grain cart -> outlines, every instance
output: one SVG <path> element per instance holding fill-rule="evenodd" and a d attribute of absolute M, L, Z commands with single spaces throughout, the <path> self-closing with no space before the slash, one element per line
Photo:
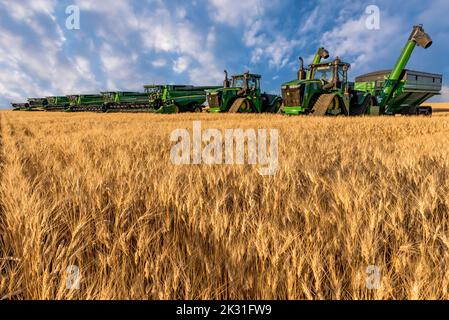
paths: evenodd
<path fill-rule="evenodd" d="M 227 71 L 225 71 L 225 79 L 222 88 L 207 91 L 208 112 L 215 113 L 223 112 L 236 113 L 263 113 L 261 112 L 277 113 L 281 107 L 282 101 L 281 97 L 261 92 L 260 85 L 261 77 L 260 75 L 247 73 L 232 76 L 231 80 L 229 80 Z"/>
<path fill-rule="evenodd" d="M 85 111 L 96 112 L 103 111 L 103 96 L 100 94 L 92 94 L 86 95 L 70 95 L 66 97 L 69 99 L 69 107 L 66 111 L 75 112 L 87 112 Z"/>
<path fill-rule="evenodd" d="M 46 98 L 48 102 L 48 104 L 46 107 L 46 111 L 64 111 L 68 109 L 70 105 L 70 102 L 68 97 L 64 96 L 52 96 Z"/>
<path fill-rule="evenodd" d="M 150 107 L 154 109 L 156 113 L 162 113 L 167 114 L 183 112 L 201 112 L 206 99 L 206 90 L 213 90 L 220 87 L 214 86 L 203 86 L 181 85 L 168 85 L 156 86 L 150 85 L 152 86 L 145 86 L 146 91 L 150 93 Z"/>
<path fill-rule="evenodd" d="M 405 67 L 416 45 L 427 48 L 432 44 L 432 40 L 424 31 L 421 25 L 414 27 L 409 39 L 392 71 L 378 72 L 359 77 L 355 85 L 348 81 L 349 64 L 341 61 L 338 57 L 334 61 L 310 65 L 310 78 L 296 80 L 283 84 L 282 91 L 285 106 L 283 112 L 290 115 L 307 114 L 320 115 L 336 115 L 340 114 L 349 115 L 378 114 L 409 114 L 423 111 L 417 106 L 441 90 L 441 76 L 421 73 L 417 78 L 417 72 L 408 73 L 416 80 L 406 84 L 407 71 Z M 380 72 L 383 76 L 387 75 L 383 81 L 378 80 Z M 429 81 L 435 81 L 435 85 L 429 86 L 425 83 Z"/>
<path fill-rule="evenodd" d="M 149 110 L 149 93 L 133 92 L 123 92 L 120 91 L 116 92 L 101 92 L 104 100 L 103 111 L 108 112 L 114 111 L 123 112 L 140 112 Z"/>
<path fill-rule="evenodd" d="M 30 111 L 45 111 L 46 108 L 48 104 L 48 102 L 46 98 L 29 98 L 28 101 L 28 108 L 25 110 Z"/>

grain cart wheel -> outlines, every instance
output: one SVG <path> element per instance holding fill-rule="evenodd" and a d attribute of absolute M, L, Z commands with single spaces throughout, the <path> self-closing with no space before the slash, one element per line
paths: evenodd
<path fill-rule="evenodd" d="M 196 113 L 201 113 L 202 111 L 202 107 L 200 106 L 195 106 L 193 112 Z"/>
<path fill-rule="evenodd" d="M 373 97 L 370 95 L 368 95 L 365 99 L 362 105 L 355 105 L 354 107 L 350 108 L 350 115 L 353 116 L 359 116 L 363 115 L 368 114 L 371 108 L 372 107 L 373 107 L 375 103 Z"/>
<path fill-rule="evenodd" d="M 271 113 L 280 113 L 281 107 L 282 106 L 281 101 L 278 100 L 274 102 L 273 105 L 272 105 L 268 108 L 266 112 Z"/>

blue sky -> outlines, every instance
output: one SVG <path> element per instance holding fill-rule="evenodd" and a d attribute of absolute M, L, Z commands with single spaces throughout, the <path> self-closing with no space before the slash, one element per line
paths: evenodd
<path fill-rule="evenodd" d="M 249 70 L 263 75 L 262 88 L 269 92 L 280 92 L 280 84 L 296 77 L 298 56 L 303 56 L 308 64 L 318 46 L 325 46 L 333 56 L 338 56 L 352 64 L 351 78 L 370 71 L 392 68 L 414 24 L 422 23 L 435 42 L 429 50 L 417 49 L 408 66 L 413 69 L 441 73 L 449 80 L 449 18 L 449 0 L 420 1 L 373 1 L 342 0 L 338 1 L 260 0 L 197 0 L 191 1 L 163 0 L 61 0 L 0 0 L 0 107 L 9 107 L 9 101 L 25 101 L 27 97 L 84 93 L 93 93 L 105 90 L 141 90 L 143 84 L 160 83 L 199 84 L 218 84 L 222 82 L 224 68 L 233 74 Z M 66 7 L 74 4 L 80 8 L 80 30 L 66 29 Z M 364 23 L 368 17 L 365 11 L 368 5 L 377 5 L 380 10 L 380 30 L 369 30 Z M 445 85 L 442 96 L 435 100 L 449 101 L 449 87 Z"/>

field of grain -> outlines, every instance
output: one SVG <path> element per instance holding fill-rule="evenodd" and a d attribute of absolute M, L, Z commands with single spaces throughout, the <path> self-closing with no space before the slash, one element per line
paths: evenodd
<path fill-rule="evenodd" d="M 30 113 L 1 111 L 0 180 L 0 298 L 9 299 L 412 299 L 449 298 L 449 116 L 421 117 L 325 118 L 289 117 L 274 115 L 164 115 Z M 170 132 L 177 128 L 191 128 L 195 119 L 201 120 L 203 128 L 279 128 L 279 170 L 275 176 L 262 176 L 250 165 L 209 165 L 174 166 L 170 160 Z M 80 290 L 67 289 L 68 270 L 70 266 L 79 266 Z M 370 289 L 372 265 L 378 268 L 379 286 Z"/>
<path fill-rule="evenodd" d="M 424 105 L 431 106 L 432 106 L 433 109 L 435 113 L 449 113 L 449 103 L 443 103 L 439 102 L 441 103 L 424 103 Z"/>

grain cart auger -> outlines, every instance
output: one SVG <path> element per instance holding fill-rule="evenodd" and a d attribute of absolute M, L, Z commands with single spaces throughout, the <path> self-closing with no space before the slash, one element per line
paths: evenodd
<path fill-rule="evenodd" d="M 417 45 L 425 49 L 429 48 L 432 44 L 432 38 L 425 32 L 421 24 L 413 27 L 412 32 L 401 54 L 392 70 L 378 71 L 363 75 L 356 78 L 355 88 L 356 90 L 368 92 L 376 98 L 381 113 L 390 115 L 399 114 L 409 115 L 414 114 L 432 115 L 432 107 L 424 107 L 420 105 L 432 97 L 439 94 L 442 88 L 442 75 L 416 71 L 406 70 L 405 68 L 416 46 Z"/>
<path fill-rule="evenodd" d="M 356 78 L 355 86 L 348 81 L 348 72 L 350 64 L 343 62 L 337 57 L 334 61 L 318 63 L 310 65 L 308 75 L 305 80 L 300 77 L 296 80 L 283 84 L 282 89 L 284 104 L 283 113 L 291 115 L 309 114 L 321 116 L 330 115 L 399 114 L 409 114 L 424 113 L 430 114 L 432 109 L 419 107 L 420 104 L 441 91 L 442 83 L 442 76 L 433 74 L 410 71 L 404 69 L 416 45 L 428 48 L 432 43 L 430 37 L 426 34 L 421 26 L 415 26 L 412 33 L 393 70 L 373 73 Z M 297 75 L 302 76 L 304 72 L 299 71 Z"/>
<path fill-rule="evenodd" d="M 224 87 L 222 88 L 207 91 L 207 95 L 208 111 L 212 113 L 228 112 L 231 113 L 260 113 L 264 112 L 271 113 L 276 113 L 281 108 L 282 98 L 276 95 L 273 95 L 261 92 L 260 86 L 261 76 L 259 75 L 247 73 L 232 76 L 232 80 L 229 80 L 227 72 L 225 71 Z"/>

